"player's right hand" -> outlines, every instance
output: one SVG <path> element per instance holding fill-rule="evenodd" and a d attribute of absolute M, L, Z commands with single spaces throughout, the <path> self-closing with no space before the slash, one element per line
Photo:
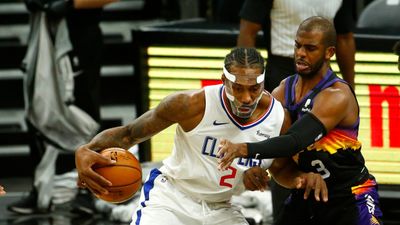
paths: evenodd
<path fill-rule="evenodd" d="M 310 195 L 311 191 L 314 191 L 314 197 L 318 202 L 322 197 L 323 202 L 327 202 L 328 200 L 328 189 L 326 183 L 320 174 L 311 172 L 307 173 L 304 173 L 295 179 L 296 187 L 298 189 L 305 189 L 304 195 L 304 199 L 308 199 L 309 195 Z"/>
<path fill-rule="evenodd" d="M 90 150 L 85 144 L 76 150 L 75 155 L 75 162 L 78 174 L 78 179 L 77 183 L 78 187 L 83 188 L 87 188 L 95 194 L 108 194 L 108 190 L 102 187 L 112 186 L 112 183 L 94 171 L 93 168 L 94 165 L 99 166 L 109 166 L 115 164 L 115 161 L 103 156 L 97 152 Z"/>
<path fill-rule="evenodd" d="M 257 190 L 264 191 L 267 187 L 267 183 L 270 179 L 268 175 L 267 171 L 258 166 L 256 166 L 248 169 L 244 172 L 243 181 L 244 184 L 246 189 L 249 190 L 253 191 Z"/>

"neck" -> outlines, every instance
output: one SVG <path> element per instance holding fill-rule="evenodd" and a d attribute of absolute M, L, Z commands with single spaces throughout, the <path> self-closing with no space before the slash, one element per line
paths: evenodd
<path fill-rule="evenodd" d="M 310 77 L 305 77 L 299 76 L 299 79 L 296 85 L 296 100 L 302 99 L 304 95 L 305 95 L 311 90 L 326 76 L 328 76 L 328 72 L 330 69 L 330 67 L 328 66 L 323 66 L 314 76 Z"/>

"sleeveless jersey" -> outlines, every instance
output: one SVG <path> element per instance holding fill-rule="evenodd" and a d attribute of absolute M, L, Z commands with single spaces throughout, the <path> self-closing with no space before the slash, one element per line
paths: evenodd
<path fill-rule="evenodd" d="M 361 153 L 361 144 L 358 140 L 359 117 L 358 120 L 351 126 L 346 127 L 338 126 L 331 130 L 323 138 L 299 152 L 294 158 L 302 170 L 308 172 L 315 172 L 320 173 L 325 180 L 328 186 L 329 194 L 333 196 L 352 193 L 352 188 L 356 187 L 361 189 L 363 185 L 371 185 L 366 179 L 371 178 L 371 182 L 375 183 L 373 177 L 369 175 L 364 159 Z M 325 76 L 299 103 L 295 103 L 295 88 L 299 75 L 295 74 L 286 80 L 285 97 L 286 107 L 290 113 L 293 122 L 312 109 L 315 96 L 323 90 L 336 82 L 340 82 L 347 83 L 335 75 L 330 69 Z"/>
<path fill-rule="evenodd" d="M 163 174 L 167 175 L 177 189 L 196 199 L 211 202 L 218 202 L 229 201 L 234 194 L 239 194 L 244 191 L 243 178 L 243 172 L 250 167 L 259 165 L 266 169 L 271 164 L 272 159 L 262 160 L 250 158 L 240 158 L 235 159 L 229 168 L 223 172 L 217 169 L 218 161 L 216 156 L 221 139 L 226 139 L 234 143 L 263 141 L 262 140 L 279 135 L 284 119 L 284 111 L 282 105 L 271 96 L 271 102 L 262 115 L 253 122 L 245 124 L 240 124 L 228 110 L 230 103 L 223 100 L 224 85 L 215 85 L 205 87 L 205 112 L 201 122 L 192 130 L 186 133 L 178 124 L 176 131 L 174 142 L 174 147 L 171 156 L 163 161 L 163 167 L 159 169 Z M 264 94 L 271 95 L 265 91 Z"/>

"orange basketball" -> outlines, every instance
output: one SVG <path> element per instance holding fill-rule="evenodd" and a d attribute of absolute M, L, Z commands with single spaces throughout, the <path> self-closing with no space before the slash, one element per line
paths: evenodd
<path fill-rule="evenodd" d="M 103 167 L 98 167 L 94 168 L 95 171 L 105 178 L 109 180 L 113 185 L 107 188 L 109 192 L 107 195 L 97 195 L 97 197 L 108 202 L 115 203 L 120 203 L 128 200 L 133 197 L 136 192 L 141 188 L 142 182 L 142 172 L 141 168 L 140 163 L 134 155 L 128 151 L 121 148 L 113 147 L 101 151 L 100 154 L 109 158 L 116 161 L 115 165 Z"/>

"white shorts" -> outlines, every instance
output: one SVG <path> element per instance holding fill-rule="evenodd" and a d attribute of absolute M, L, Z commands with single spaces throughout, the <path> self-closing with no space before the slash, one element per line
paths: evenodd
<path fill-rule="evenodd" d="M 178 190 L 169 182 L 168 178 L 157 169 L 153 169 L 142 188 L 140 200 L 136 213 L 134 213 L 131 225 L 249 225 L 241 211 L 239 207 L 232 205 L 228 202 L 218 203 L 211 203 L 191 198 Z"/>

